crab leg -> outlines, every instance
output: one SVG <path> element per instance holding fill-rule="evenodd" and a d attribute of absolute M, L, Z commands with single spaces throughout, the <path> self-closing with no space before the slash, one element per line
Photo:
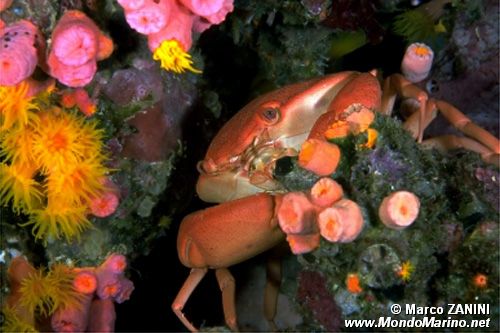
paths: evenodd
<path fill-rule="evenodd" d="M 398 95 L 407 98 L 413 98 L 417 100 L 420 106 L 419 109 L 419 125 L 417 133 L 417 142 L 422 142 L 424 126 L 426 115 L 426 108 L 428 97 L 427 93 L 409 81 L 400 74 L 394 74 L 385 79 L 381 105 L 381 113 L 389 116 L 392 112 L 395 100 Z"/>
<path fill-rule="evenodd" d="M 222 294 L 223 310 L 225 318 L 226 323 L 232 331 L 238 331 L 236 310 L 235 301 L 235 281 L 230 271 L 226 268 L 220 268 L 215 271 L 217 280 Z"/>
<path fill-rule="evenodd" d="M 286 247 L 278 246 L 272 250 L 266 264 L 266 281 L 264 293 L 264 315 L 269 324 L 271 332 L 277 330 L 274 320 L 277 310 L 277 305 L 279 290 L 281 284 L 282 274 L 282 265 L 281 260 L 284 254 L 284 250 L 289 251 Z"/>
<path fill-rule="evenodd" d="M 406 130 L 410 132 L 413 138 L 416 139 L 418 136 L 421 127 L 423 132 L 432 121 L 436 118 L 438 110 L 434 99 L 429 99 L 426 103 L 423 114 L 424 114 L 424 118 L 422 122 L 421 118 L 420 105 L 418 107 L 420 112 L 413 112 L 404 122 L 403 126 Z"/>
<path fill-rule="evenodd" d="M 454 135 L 445 135 L 441 136 L 435 137 L 423 141 L 422 144 L 427 147 L 445 151 L 461 148 L 475 152 L 481 155 L 482 158 L 485 162 L 493 164 L 498 166 L 500 164 L 499 155 L 491 152 L 487 147 L 476 141 L 472 139 L 466 137 L 462 137 Z"/>
<path fill-rule="evenodd" d="M 482 144 L 487 147 L 495 154 L 500 154 L 500 141 L 488 132 L 474 123 L 460 111 L 449 103 L 440 100 L 436 100 L 436 104 L 439 110 L 444 117 L 459 130 L 468 136 L 478 141 Z"/>
<path fill-rule="evenodd" d="M 187 328 L 192 332 L 196 332 L 198 331 L 188 319 L 187 319 L 182 311 L 184 306 L 194 290 L 205 275 L 209 269 L 205 268 L 192 268 L 188 277 L 179 291 L 177 296 L 172 304 L 172 309 L 173 311 L 185 326 Z"/>
<path fill-rule="evenodd" d="M 418 114 L 410 116 L 405 123 L 405 128 L 408 130 L 417 138 L 418 142 L 422 142 L 423 132 L 428 125 L 436 116 L 438 111 L 456 128 L 474 140 L 449 135 L 425 141 L 427 146 L 441 149 L 464 148 L 479 153 L 485 161 L 489 161 L 495 164 L 499 164 L 497 160 L 500 153 L 500 141 L 488 132 L 474 123 L 459 110 L 450 104 L 441 100 L 429 99 L 426 93 L 399 74 L 394 74 L 386 79 L 384 83 L 384 89 L 382 100 L 381 112 L 388 115 L 392 110 L 395 99 L 398 94 L 404 97 L 417 99 L 419 106 Z M 451 140 L 446 143 L 445 140 Z"/>

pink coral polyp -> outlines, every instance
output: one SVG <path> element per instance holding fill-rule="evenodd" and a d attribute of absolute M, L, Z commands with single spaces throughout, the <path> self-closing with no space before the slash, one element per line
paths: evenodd
<path fill-rule="evenodd" d="M 59 33 L 53 44 L 53 51 L 60 62 L 66 65 L 73 66 L 80 66 L 86 63 L 90 60 L 96 57 L 98 42 L 95 33 L 89 28 L 81 24 L 76 24 L 69 28 L 64 30 Z"/>
<path fill-rule="evenodd" d="M 165 11 L 159 10 L 162 7 L 156 6 L 150 6 L 139 10 L 127 13 L 126 19 L 131 28 L 136 30 L 142 34 L 146 35 L 160 31 L 167 23 L 168 16 L 166 15 Z"/>
<path fill-rule="evenodd" d="M 37 59 L 36 50 L 32 47 L 24 45 L 19 45 L 14 48 L 7 49 L 2 46 L 0 50 L 0 85 L 7 86 L 13 86 L 19 83 L 31 75 L 35 70 L 37 63 Z"/>
<path fill-rule="evenodd" d="M 212 24 L 219 24 L 223 22 L 228 14 L 233 11 L 234 6 L 233 5 L 233 0 L 225 0 L 219 11 L 209 15 L 205 15 L 204 18 L 210 22 Z"/>
<path fill-rule="evenodd" d="M 193 15 L 187 11 L 184 7 L 174 4 L 171 6 L 172 12 L 171 10 L 170 18 L 167 24 L 163 29 L 156 33 L 148 34 L 148 44 L 151 51 L 154 52 L 164 40 L 177 40 L 181 45 L 184 51 L 188 51 L 191 47 L 192 41 L 191 31 L 193 22 Z"/>
<path fill-rule="evenodd" d="M 95 60 L 91 60 L 88 62 L 80 66 L 69 66 L 59 62 L 57 58 L 51 53 L 49 56 L 48 62 L 51 70 L 51 75 L 55 77 L 62 83 L 68 86 L 73 87 L 82 87 L 90 83 L 97 69 L 97 65 Z"/>
<path fill-rule="evenodd" d="M 220 11 L 224 4 L 224 0 L 180 0 L 181 3 L 195 14 L 201 16 L 205 16 L 214 14 Z"/>
<path fill-rule="evenodd" d="M 126 13 L 126 19 L 129 25 L 134 29 L 140 33 L 145 34 L 157 33 L 158 32 L 165 27 L 168 21 L 170 13 L 170 8 L 168 2 L 162 2 L 158 4 L 152 1 L 147 3 L 143 8 L 134 11 L 130 11 Z"/>
<path fill-rule="evenodd" d="M 38 37 L 39 31 L 31 22 L 25 20 L 21 20 L 5 28 L 0 31 L 0 85 L 7 86 L 14 86 L 30 76 L 35 71 L 38 61 L 37 49 L 33 46 L 41 41 Z M 39 45 L 43 47 L 45 45 Z"/>
<path fill-rule="evenodd" d="M 146 0 L 117 0 L 118 3 L 126 10 L 136 10 L 140 8 L 144 5 L 145 1 Z"/>

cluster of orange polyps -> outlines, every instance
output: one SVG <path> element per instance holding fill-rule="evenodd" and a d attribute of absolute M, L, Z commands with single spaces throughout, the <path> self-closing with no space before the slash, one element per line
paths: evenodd
<path fill-rule="evenodd" d="M 363 229 L 363 218 L 360 207 L 354 201 L 344 198 L 342 187 L 332 179 L 326 177 L 320 179 L 311 189 L 309 193 L 299 192 L 290 192 L 283 197 L 278 212 L 278 220 L 281 228 L 287 236 L 287 240 L 293 253 L 300 254 L 309 252 L 317 248 L 320 243 L 320 235 L 332 242 L 349 242 L 355 239 Z"/>
<path fill-rule="evenodd" d="M 351 134 L 356 135 L 367 132 L 367 141 L 362 147 L 372 148 L 375 143 L 378 134 L 375 129 L 369 128 L 375 118 L 375 114 L 371 109 L 359 104 L 352 104 L 343 111 L 340 118 L 332 122 L 324 133 L 324 139 L 310 138 L 303 143 L 298 158 L 298 164 L 303 168 L 323 177 L 313 186 L 308 194 L 301 192 L 291 192 L 284 196 L 278 211 L 279 224 L 287 238 L 293 253 L 298 254 L 309 252 L 317 248 L 320 243 L 320 235 L 331 242 L 351 242 L 359 235 L 363 228 L 364 221 L 360 207 L 356 202 L 343 197 L 342 187 L 332 179 L 328 177 L 334 173 L 340 161 L 341 151 L 337 145 L 328 141 L 345 137 Z M 420 205 L 418 197 L 409 191 L 395 191 L 385 198 L 379 208 L 379 218 L 387 227 L 395 229 L 403 229 L 412 224 L 418 216 Z"/>
<path fill-rule="evenodd" d="M 331 140 L 344 138 L 351 134 L 356 135 L 367 132 L 367 142 L 362 146 L 366 148 L 372 148 L 375 144 L 378 134 L 376 130 L 369 127 L 373 122 L 375 118 L 374 111 L 359 104 L 353 104 L 343 111 L 341 118 L 334 121 L 329 125 L 324 134 L 324 140 L 311 137 L 303 143 L 298 158 L 298 162 L 301 167 L 314 173 L 320 176 L 328 176 L 334 173 L 341 158 L 341 153 L 339 147 L 335 144 L 325 140 Z"/>
<path fill-rule="evenodd" d="M 59 264 L 53 265 L 50 270 L 36 269 L 22 256 L 17 257 L 12 260 L 7 273 L 11 287 L 2 311 L 5 315 L 5 320 L 2 324 L 2 331 L 36 331 L 40 322 L 50 320 L 51 327 L 56 333 L 65 331 L 78 332 L 90 331 L 95 332 L 114 331 L 115 311 L 115 303 L 121 303 L 129 299 L 130 295 L 134 288 L 133 282 L 124 276 L 127 265 L 126 258 L 121 254 L 112 253 L 99 267 L 85 267 L 77 268 Z"/>

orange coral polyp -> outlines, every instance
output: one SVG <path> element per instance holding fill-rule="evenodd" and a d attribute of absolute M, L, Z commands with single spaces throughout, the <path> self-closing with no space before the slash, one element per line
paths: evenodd
<path fill-rule="evenodd" d="M 316 215 L 315 208 L 304 193 L 300 192 L 290 192 L 285 195 L 278 210 L 278 222 L 283 232 L 287 234 L 308 234 L 315 230 L 314 229 Z"/>
<path fill-rule="evenodd" d="M 367 141 L 363 146 L 370 149 L 374 147 L 376 143 L 378 137 L 378 133 L 375 129 L 369 128 L 367 130 Z"/>
<path fill-rule="evenodd" d="M 337 145 L 321 140 L 311 138 L 305 141 L 302 145 L 298 158 L 298 162 L 299 166 L 320 176 L 327 176 L 334 173 L 340 160 L 340 150 Z"/>
<path fill-rule="evenodd" d="M 363 132 L 367 130 L 369 126 L 374 122 L 375 116 L 374 112 L 370 109 L 363 106 L 357 106 L 356 110 L 348 114 L 345 119 L 349 123 L 350 132 L 356 135 Z"/>
<path fill-rule="evenodd" d="M 104 262 L 101 266 L 104 270 L 110 270 L 112 273 L 119 274 L 123 272 L 127 266 L 126 256 L 120 254 L 114 253 L 109 256 Z"/>
<path fill-rule="evenodd" d="M 346 199 L 341 199 L 333 204 L 332 206 L 323 210 L 318 216 L 318 222 L 321 235 L 330 242 L 351 242 L 361 233 L 364 223 L 362 212 L 358 204 L 352 200 Z"/>
<path fill-rule="evenodd" d="M 350 132 L 350 127 L 348 122 L 343 120 L 338 120 L 334 122 L 328 127 L 328 128 L 325 133 L 325 138 L 329 140 L 346 137 Z"/>
<path fill-rule="evenodd" d="M 360 280 L 358 274 L 352 273 L 351 273 L 347 275 L 346 282 L 346 286 L 348 291 L 354 294 L 358 294 L 362 292 L 363 290 L 360 285 Z"/>
<path fill-rule="evenodd" d="M 474 286 L 478 287 L 479 288 L 486 288 L 488 285 L 488 278 L 485 274 L 479 273 L 474 276 L 473 281 Z"/>
<path fill-rule="evenodd" d="M 313 203 L 317 205 L 322 207 L 326 207 L 341 199 L 343 195 L 343 190 L 341 186 L 337 182 L 332 179 L 327 177 L 323 177 L 314 184 L 310 191 L 311 198 Z"/>
<path fill-rule="evenodd" d="M 320 243 L 320 233 L 314 233 L 309 235 L 297 235 L 289 234 L 286 239 L 288 243 L 293 254 L 297 255 L 311 252 L 312 251 L 319 247 Z"/>
<path fill-rule="evenodd" d="M 415 221 L 419 214 L 420 202 L 417 196 L 410 192 L 406 191 L 396 191 L 384 198 L 379 208 L 379 217 L 383 224 L 390 228 L 399 230 L 408 227 Z"/>
<path fill-rule="evenodd" d="M 96 290 L 97 286 L 97 280 L 96 276 L 92 273 L 88 271 L 82 271 L 77 274 L 73 282 L 73 287 L 74 285 L 75 290 L 83 294 L 88 294 L 92 293 Z"/>

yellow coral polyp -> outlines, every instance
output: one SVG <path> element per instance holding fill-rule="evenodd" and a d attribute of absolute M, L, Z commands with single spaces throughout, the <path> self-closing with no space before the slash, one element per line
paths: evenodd
<path fill-rule="evenodd" d="M 0 332 L 15 332 L 34 333 L 39 331 L 29 323 L 25 322 L 21 317 L 17 315 L 16 311 L 12 308 L 8 306 L 4 306 L 2 309 L 3 317 L 3 322 L 0 327 Z"/>
<path fill-rule="evenodd" d="M 378 136 L 378 131 L 374 129 L 370 128 L 368 128 L 366 132 L 367 132 L 367 142 L 361 146 L 371 149 L 372 148 L 375 146 Z"/>
<path fill-rule="evenodd" d="M 401 266 L 399 268 L 397 272 L 397 274 L 404 282 L 408 282 L 409 281 L 414 270 L 414 267 L 412 263 L 408 260 L 404 262 L 403 262 Z"/>
<path fill-rule="evenodd" d="M 33 146 L 35 135 L 34 129 L 30 126 L 26 126 L 24 127 L 16 127 L 4 132 L 4 133 L 0 142 L 0 155 L 15 164 L 29 164 L 33 165 L 34 161 L 33 156 Z"/>
<path fill-rule="evenodd" d="M 203 72 L 193 67 L 193 62 L 191 58 L 191 55 L 185 52 L 177 40 L 172 39 L 163 41 L 158 48 L 154 51 L 153 55 L 153 59 L 160 61 L 161 67 L 169 71 L 172 71 L 176 73 L 183 73 L 187 70 L 198 74 Z"/>
<path fill-rule="evenodd" d="M 87 207 L 83 205 L 72 205 L 64 201 L 60 201 L 61 197 L 57 198 L 48 198 L 49 202 L 46 208 L 34 210 L 30 216 L 30 220 L 21 226 L 33 225 L 32 233 L 35 239 L 43 239 L 54 238 L 59 239 L 63 236 L 69 242 L 75 238 L 79 238 L 82 231 L 90 227 L 91 224 L 87 217 Z"/>
<path fill-rule="evenodd" d="M 42 268 L 37 270 L 21 281 L 20 294 L 21 292 L 20 303 L 29 313 L 34 314 L 38 312 L 43 316 L 52 315 L 56 309 L 79 304 L 79 298 L 82 296 L 73 288 L 73 282 L 75 274 L 65 265 L 61 264 L 56 264 L 47 272 Z"/>
<path fill-rule="evenodd" d="M 36 239 L 63 238 L 69 241 L 80 235 L 83 230 L 92 225 L 86 216 L 89 212 L 91 199 L 100 195 L 104 190 L 105 178 L 110 170 L 105 165 L 106 156 L 103 151 L 103 131 L 99 129 L 94 121 L 89 121 L 78 115 L 50 105 L 51 87 L 34 98 L 29 96 L 30 84 L 24 82 L 14 87 L 0 87 L 0 159 L 0 205 L 10 205 L 14 212 L 30 214 L 29 221 L 21 225 L 33 227 L 32 232 Z"/>
<path fill-rule="evenodd" d="M 30 120 L 37 116 L 33 111 L 38 109 L 37 105 L 32 102 L 34 96 L 29 96 L 30 85 L 25 81 L 22 82 L 14 86 L 0 86 L 0 130 L 6 130 L 11 128 L 15 125 L 23 126 L 27 125 Z"/>
<path fill-rule="evenodd" d="M 75 165 L 89 157 L 101 154 L 102 145 L 101 144 L 102 133 L 93 126 L 74 115 L 64 112 L 57 115 L 48 112 L 43 118 L 36 130 L 37 135 L 33 145 L 33 152 L 37 161 L 41 166 L 44 172 L 47 173 L 54 169 L 63 169 L 70 165 Z"/>
<path fill-rule="evenodd" d="M 18 213 L 22 212 L 29 213 L 42 202 L 43 195 L 41 191 L 41 185 L 33 179 L 35 170 L 25 165 L 14 164 L 10 165 L 1 163 L 0 166 L 0 204 L 5 206 L 10 202 L 12 203 L 12 207 L 14 212 Z"/>
<path fill-rule="evenodd" d="M 73 282 L 76 274 L 67 266 L 63 264 L 54 264 L 46 276 L 48 288 L 51 292 L 50 296 L 52 300 L 53 309 L 63 308 L 80 304 L 79 300 L 83 295 L 77 292 L 73 285 Z"/>
<path fill-rule="evenodd" d="M 26 278 L 22 280 L 20 291 L 21 292 L 20 303 L 28 312 L 34 314 L 37 310 L 43 315 L 47 315 L 52 313 L 54 309 L 52 300 L 50 296 L 51 289 L 45 277 L 43 270 L 37 270 L 31 274 Z"/>
<path fill-rule="evenodd" d="M 64 169 L 55 170 L 51 172 L 47 179 L 47 192 L 50 200 L 61 200 L 56 198 L 61 197 L 62 200 L 71 204 L 82 204 L 86 205 L 90 204 L 92 198 L 98 197 L 104 191 L 105 187 L 103 180 L 109 170 L 104 167 L 101 160 L 93 158 L 81 162 L 75 165 L 69 165 Z"/>

